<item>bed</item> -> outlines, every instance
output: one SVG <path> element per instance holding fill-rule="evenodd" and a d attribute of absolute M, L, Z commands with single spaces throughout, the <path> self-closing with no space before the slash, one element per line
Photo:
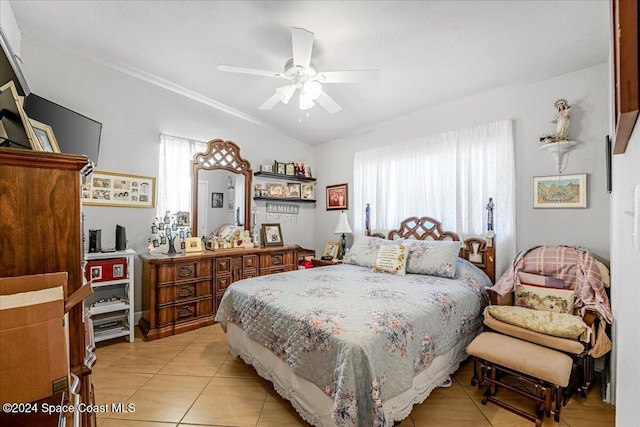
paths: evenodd
<path fill-rule="evenodd" d="M 390 231 L 385 239 L 377 235 L 357 237 L 343 264 L 246 279 L 232 284 L 225 293 L 215 317 L 227 334 L 231 352 L 253 366 L 260 376 L 272 382 L 276 391 L 290 402 L 305 421 L 316 426 L 389 426 L 409 415 L 414 404 L 421 403 L 433 389 L 447 383 L 466 356 L 465 348 L 482 327 L 482 311 L 489 302 L 485 288 L 492 285 L 494 253 L 491 239 L 472 238 L 460 243 L 457 234 L 443 231 L 439 221 L 426 217 L 403 220 L 399 229 Z M 405 275 L 397 271 L 380 272 L 382 253 L 390 251 L 405 258 Z"/>

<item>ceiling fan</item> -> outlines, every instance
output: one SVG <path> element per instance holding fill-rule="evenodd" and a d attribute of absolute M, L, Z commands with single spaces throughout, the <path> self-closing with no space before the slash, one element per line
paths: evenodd
<path fill-rule="evenodd" d="M 292 27 L 291 31 L 292 35 L 292 49 L 293 57 L 287 61 L 284 67 L 284 72 L 279 72 L 227 65 L 220 65 L 216 68 L 220 71 L 249 74 L 270 77 L 287 79 L 291 82 L 284 86 L 278 87 L 270 98 L 258 107 L 263 110 L 271 110 L 279 101 L 287 105 L 297 89 L 299 93 L 299 109 L 304 110 L 312 108 L 316 102 L 331 114 L 339 112 L 342 108 L 323 90 L 322 84 L 328 83 L 372 82 L 378 80 L 381 72 L 376 69 L 334 71 L 318 72 L 311 59 L 314 35 L 315 34 L 305 29 Z"/>

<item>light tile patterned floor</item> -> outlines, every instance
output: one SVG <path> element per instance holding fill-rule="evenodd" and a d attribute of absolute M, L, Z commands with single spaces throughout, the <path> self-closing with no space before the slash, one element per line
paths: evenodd
<path fill-rule="evenodd" d="M 145 343 L 138 332 L 134 343 L 116 340 L 100 345 L 96 352 L 98 359 L 93 371 L 93 380 L 97 404 L 135 403 L 135 412 L 98 414 L 99 427 L 140 427 L 223 426 L 282 427 L 307 425 L 297 414 L 290 404 L 276 393 L 270 383 L 260 378 L 250 366 L 229 354 L 226 338 L 218 324 L 175 336 Z M 410 416 L 401 423 L 399 427 L 458 426 L 530 427 L 534 424 L 490 403 L 485 406 L 481 404 L 481 391 L 470 385 L 473 364 L 468 359 L 454 376 L 452 387 L 436 389 L 422 404 L 415 406 Z M 615 408 L 602 402 L 600 386 L 596 384 L 586 400 L 575 395 L 562 411 L 560 424 L 546 417 L 543 426 L 598 427 L 614 426 Z M 501 391 L 501 398 L 530 410 L 531 402 Z"/>

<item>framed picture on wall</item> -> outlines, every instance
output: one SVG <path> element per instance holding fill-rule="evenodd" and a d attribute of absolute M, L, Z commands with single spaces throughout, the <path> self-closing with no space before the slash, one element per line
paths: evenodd
<path fill-rule="evenodd" d="M 575 175 L 565 175 L 534 177 L 533 180 L 534 208 L 587 208 L 587 174 L 577 174 Z"/>
<path fill-rule="evenodd" d="M 326 210 L 348 210 L 348 184 L 344 183 L 345 184 L 341 184 L 329 186 L 326 187 Z"/>
<path fill-rule="evenodd" d="M 212 194 L 212 198 L 211 207 L 214 208 L 222 208 L 223 206 L 224 194 L 222 193 L 215 192 L 213 193 Z"/>
<path fill-rule="evenodd" d="M 120 207 L 128 207 L 151 208 L 155 207 L 155 185 L 156 181 L 155 177 L 100 171 L 94 171 L 91 176 L 91 180 L 82 186 L 82 205 Z"/>

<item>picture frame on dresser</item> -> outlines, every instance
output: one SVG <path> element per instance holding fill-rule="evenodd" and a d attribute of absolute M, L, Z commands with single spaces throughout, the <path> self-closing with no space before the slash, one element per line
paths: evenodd
<path fill-rule="evenodd" d="M 261 228 L 262 240 L 264 247 L 273 246 L 284 246 L 281 228 L 279 223 L 274 223 L 272 224 L 262 224 Z"/>
<path fill-rule="evenodd" d="M 200 238 L 196 237 L 187 237 L 185 240 L 185 249 L 186 253 L 201 252 L 202 252 L 203 248 L 202 247 L 202 241 Z"/>
<path fill-rule="evenodd" d="M 321 259 L 325 259 L 326 257 L 330 257 L 334 259 L 338 256 L 339 250 L 339 242 L 327 242 Z"/>

